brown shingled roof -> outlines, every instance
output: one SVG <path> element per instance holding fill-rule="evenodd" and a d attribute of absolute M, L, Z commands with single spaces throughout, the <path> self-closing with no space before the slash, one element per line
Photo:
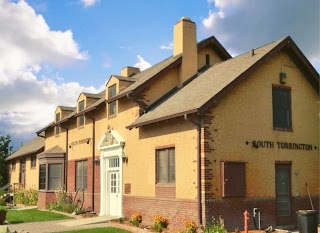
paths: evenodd
<path fill-rule="evenodd" d="M 35 153 L 37 153 L 41 152 L 44 148 L 45 143 L 45 139 L 41 137 L 37 137 L 35 138 L 26 144 L 24 145 L 12 154 L 6 158 L 7 161 L 20 157 Z"/>
<path fill-rule="evenodd" d="M 40 156 L 40 157 L 45 154 L 62 154 L 66 152 L 62 149 L 62 148 L 58 146 L 55 146 L 39 154 L 38 157 Z"/>
<path fill-rule="evenodd" d="M 286 39 L 279 40 L 254 50 L 254 57 L 247 53 L 220 63 L 212 67 L 177 92 L 159 105 L 143 115 L 126 128 L 130 128 L 129 129 L 156 122 L 177 117 L 196 112 L 200 114 L 212 106 L 214 101 L 219 99 L 222 95 L 226 94 L 226 90 L 230 91 L 233 86 L 237 84 L 251 72 L 267 60 L 274 54 L 280 50 L 288 46 L 297 52 L 297 56 L 303 56 L 302 52 L 299 50 L 290 37 L 284 38 Z M 316 77 L 318 74 L 313 68 L 306 67 L 311 70 L 309 76 Z M 307 61 L 306 59 L 306 66 L 308 66 Z M 319 79 L 317 79 L 318 85 L 319 83 Z"/>
<path fill-rule="evenodd" d="M 111 99 L 107 100 L 108 102 L 113 101 L 127 95 L 127 94 L 132 92 L 135 91 L 139 91 L 149 85 L 151 81 L 159 77 L 165 72 L 169 71 L 171 67 L 172 68 L 176 66 L 181 63 L 182 59 L 182 54 L 173 57 L 170 57 L 159 63 L 135 75 L 131 78 L 136 80 L 136 82 L 121 91 Z"/>
<path fill-rule="evenodd" d="M 74 107 L 64 106 L 57 106 L 63 111 L 73 111 L 77 108 Z"/>

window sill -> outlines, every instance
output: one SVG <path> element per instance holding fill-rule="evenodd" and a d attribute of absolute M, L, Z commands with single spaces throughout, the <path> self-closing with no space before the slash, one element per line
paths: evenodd
<path fill-rule="evenodd" d="M 291 128 L 281 128 L 273 127 L 273 130 L 276 131 L 280 131 L 293 132 L 293 129 Z"/>
<path fill-rule="evenodd" d="M 176 187 L 176 184 L 174 183 L 156 183 L 156 187 L 173 187 L 171 188 Z"/>
<path fill-rule="evenodd" d="M 80 125 L 82 126 L 78 126 L 78 130 L 80 130 L 84 128 L 84 125 Z"/>
<path fill-rule="evenodd" d="M 118 116 L 116 115 L 118 114 L 114 114 L 109 116 L 108 115 L 108 119 L 112 119 Z"/>
<path fill-rule="evenodd" d="M 56 138 L 61 136 L 59 135 L 61 134 L 56 134 L 55 136 Z"/>
<path fill-rule="evenodd" d="M 36 168 L 36 166 L 32 167 L 30 167 L 31 170 L 35 170 Z"/>
<path fill-rule="evenodd" d="M 41 189 L 43 190 L 38 190 L 38 192 L 49 193 L 55 193 L 55 190 L 47 190 Z"/>

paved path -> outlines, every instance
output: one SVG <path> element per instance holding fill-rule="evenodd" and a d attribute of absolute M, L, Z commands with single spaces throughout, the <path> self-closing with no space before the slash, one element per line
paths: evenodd
<path fill-rule="evenodd" d="M 96 217 L 76 219 L 60 220 L 54 221 L 36 222 L 16 224 L 7 224 L 8 227 L 11 233 L 15 231 L 21 233 L 19 232 L 28 233 L 40 233 L 57 232 L 74 230 L 81 229 L 86 229 L 100 227 L 105 227 L 109 226 L 108 221 L 111 219 L 105 216 L 101 217 Z"/>
<path fill-rule="evenodd" d="M 10 232 L 27 233 L 47 233 L 67 231 L 73 230 L 86 229 L 102 227 L 112 227 L 121 228 L 133 233 L 146 233 L 150 232 L 146 229 L 142 229 L 134 227 L 124 224 L 119 224 L 108 221 L 115 218 L 114 217 L 100 216 L 99 217 L 83 218 L 63 220 L 40 222 L 25 223 L 17 224 L 7 224 Z"/>

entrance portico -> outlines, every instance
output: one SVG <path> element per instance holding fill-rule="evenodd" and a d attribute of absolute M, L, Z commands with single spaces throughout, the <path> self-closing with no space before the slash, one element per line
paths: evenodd
<path fill-rule="evenodd" d="M 123 139 L 117 131 L 109 129 L 102 137 L 98 145 L 98 149 L 100 150 L 100 184 L 101 189 L 100 212 L 100 216 L 109 215 L 118 217 L 122 217 L 123 213 L 122 208 L 122 166 L 123 148 L 125 143 Z"/>

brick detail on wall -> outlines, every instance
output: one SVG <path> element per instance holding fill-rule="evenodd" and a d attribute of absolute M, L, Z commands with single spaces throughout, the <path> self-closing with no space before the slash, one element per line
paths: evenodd
<path fill-rule="evenodd" d="M 211 125 L 213 122 L 214 117 L 210 115 L 207 115 L 203 117 L 202 116 L 203 122 L 205 125 Z"/>
<path fill-rule="evenodd" d="M 92 163 L 92 158 L 88 156 L 87 161 L 88 166 L 87 175 L 87 189 L 84 193 L 84 203 L 83 208 L 86 210 L 91 210 L 92 208 L 92 167 L 95 166 L 94 183 L 95 181 L 94 200 L 94 212 L 99 213 L 100 211 L 100 167 L 99 163 Z M 75 195 L 77 190 L 76 189 L 75 185 L 76 181 L 76 175 L 75 170 L 76 164 L 76 160 L 69 160 L 68 163 L 68 173 L 67 177 L 68 181 L 67 186 L 67 190 L 68 194 L 72 196 L 74 198 Z"/>
<path fill-rule="evenodd" d="M 56 199 L 55 192 L 49 192 L 39 191 L 38 194 L 38 208 L 41 209 L 46 209 L 47 205 L 56 201 Z"/>
<path fill-rule="evenodd" d="M 181 228 L 186 220 L 192 220 L 197 222 L 197 204 L 196 200 L 181 199 L 161 198 L 144 197 L 136 196 L 128 196 L 126 194 L 123 198 L 123 209 L 125 217 L 129 217 L 133 214 L 137 212 L 141 214 L 143 219 L 142 224 L 148 224 L 153 225 L 153 219 L 155 215 L 160 215 L 169 219 L 169 228 L 174 229 Z"/>
<path fill-rule="evenodd" d="M 255 229 L 253 214 L 252 215 L 253 208 L 260 208 L 261 214 L 261 225 L 262 229 L 271 226 L 276 227 L 276 198 L 229 198 L 227 199 L 206 199 L 205 204 L 203 215 L 204 221 L 205 224 L 209 224 L 212 222 L 212 218 L 218 219 L 220 215 L 224 220 L 225 225 L 228 230 L 233 230 L 236 228 L 243 231 L 243 213 L 246 209 L 250 214 L 249 229 Z M 291 210 L 292 220 L 293 224 L 297 224 L 297 218 L 296 211 L 300 209 L 311 209 L 310 202 L 308 197 L 292 197 L 292 206 Z M 318 198 L 314 197 L 312 198 L 315 209 L 319 209 L 319 202 Z"/>
<path fill-rule="evenodd" d="M 155 196 L 161 198 L 175 198 L 176 196 L 176 186 L 174 185 L 159 185 L 159 184 L 155 186 Z"/>

